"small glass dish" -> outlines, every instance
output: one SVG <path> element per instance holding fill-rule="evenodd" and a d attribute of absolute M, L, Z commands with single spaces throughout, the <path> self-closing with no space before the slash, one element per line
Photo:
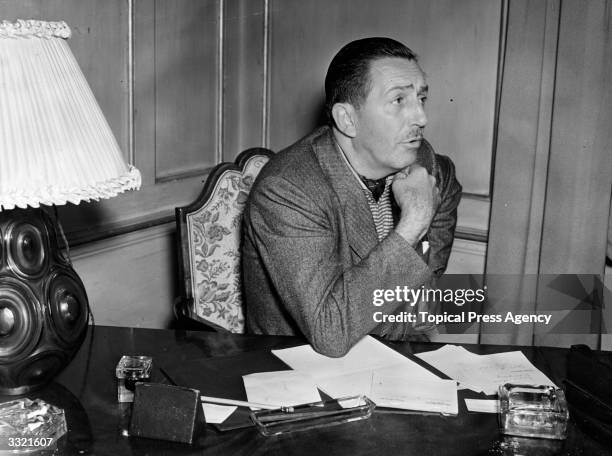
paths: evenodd
<path fill-rule="evenodd" d="M 31 400 L 24 398 L 0 404 L 0 455 L 17 455 L 56 454 L 58 440 L 68 431 L 64 410 L 38 399 Z"/>
<path fill-rule="evenodd" d="M 260 433 L 265 436 L 270 436 L 311 429 L 336 425 L 369 418 L 375 408 L 375 404 L 365 396 L 351 396 L 342 398 L 323 401 L 272 410 L 262 410 L 250 412 L 251 418 Z"/>
<path fill-rule="evenodd" d="M 504 434 L 525 437 L 532 437 L 561 440 L 566 438 L 569 415 L 564 391 L 554 386 L 544 385 L 503 384 L 499 388 L 499 416 L 501 431 Z"/>
<path fill-rule="evenodd" d="M 118 402 L 133 402 L 135 382 L 146 382 L 150 381 L 152 366 L 152 357 L 148 356 L 137 356 L 123 355 L 116 367 L 116 377 L 118 381 Z"/>

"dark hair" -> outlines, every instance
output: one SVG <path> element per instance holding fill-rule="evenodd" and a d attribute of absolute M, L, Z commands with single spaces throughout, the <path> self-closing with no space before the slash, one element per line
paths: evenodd
<path fill-rule="evenodd" d="M 325 81 L 325 111 L 329 125 L 334 125 L 332 110 L 335 103 L 348 102 L 358 108 L 365 99 L 371 88 L 370 79 L 370 65 L 372 61 L 387 57 L 398 57 L 416 61 L 417 57 L 408 47 L 393 39 L 381 37 L 373 37 L 353 41 L 344 46 L 333 58 L 328 69 Z"/>

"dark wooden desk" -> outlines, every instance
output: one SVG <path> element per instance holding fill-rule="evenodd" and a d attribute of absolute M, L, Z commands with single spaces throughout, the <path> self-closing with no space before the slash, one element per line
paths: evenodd
<path fill-rule="evenodd" d="M 612 449 L 587 435 L 574 423 L 570 425 L 568 440 L 561 442 L 533 439 L 515 439 L 501 436 L 498 431 L 496 414 L 467 413 L 463 399 L 466 395 L 480 397 L 474 393 L 460 391 L 460 416 L 450 417 L 375 412 L 369 420 L 275 437 L 263 437 L 253 428 L 220 432 L 209 426 L 197 445 L 191 446 L 161 441 L 123 437 L 121 431 L 127 420 L 127 408 L 116 401 L 115 365 L 122 354 L 151 354 L 157 367 L 171 361 L 232 355 L 250 352 L 257 358 L 258 351 L 293 346 L 304 342 L 297 338 L 229 335 L 203 332 L 96 327 L 92 341 L 91 332 L 74 360 L 55 382 L 31 396 L 42 397 L 66 410 L 70 430 L 68 436 L 61 440 L 62 454 L 131 455 L 320 455 L 462 455 L 547 455 L 551 454 L 574 455 L 612 455 Z M 523 353 L 557 383 L 564 379 L 566 350 L 550 348 L 525 348 Z M 439 344 L 393 344 L 392 347 L 403 353 L 414 353 L 437 348 Z M 469 346 L 470 350 L 483 354 L 516 349 L 511 347 Z M 156 369 L 153 381 L 165 381 L 162 373 Z"/>

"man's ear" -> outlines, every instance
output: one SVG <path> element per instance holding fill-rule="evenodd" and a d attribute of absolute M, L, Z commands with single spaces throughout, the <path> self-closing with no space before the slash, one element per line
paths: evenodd
<path fill-rule="evenodd" d="M 354 138 L 357 134 L 356 115 L 354 107 L 348 103 L 336 103 L 332 108 L 332 114 L 335 124 L 339 131 L 350 138 Z"/>

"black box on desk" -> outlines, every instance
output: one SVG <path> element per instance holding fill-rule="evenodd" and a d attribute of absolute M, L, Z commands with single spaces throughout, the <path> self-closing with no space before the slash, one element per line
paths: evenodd
<path fill-rule="evenodd" d="M 131 436 L 143 437 L 191 444 L 204 427 L 205 422 L 202 408 L 200 403 L 199 390 L 163 384 L 149 383 L 136 383 L 132 414 L 129 431 Z"/>

